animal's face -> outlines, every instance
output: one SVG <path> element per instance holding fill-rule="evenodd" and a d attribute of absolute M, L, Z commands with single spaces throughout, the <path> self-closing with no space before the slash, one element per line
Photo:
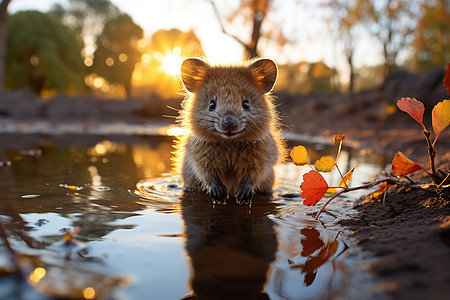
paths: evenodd
<path fill-rule="evenodd" d="M 273 116 L 272 107 L 267 101 L 265 94 L 271 90 L 276 78 L 276 65 L 270 60 L 260 60 L 247 67 L 211 67 L 196 59 L 190 59 L 183 62 L 182 79 L 187 90 L 195 94 L 191 101 L 190 121 L 192 130 L 208 139 L 256 139 L 270 129 Z M 193 73 L 194 71 L 196 76 L 187 76 Z M 192 68 L 193 62 L 195 66 L 195 72 Z"/>

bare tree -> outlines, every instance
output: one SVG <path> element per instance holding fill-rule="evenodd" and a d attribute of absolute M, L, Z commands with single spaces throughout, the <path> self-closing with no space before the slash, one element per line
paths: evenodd
<path fill-rule="evenodd" d="M 0 90 L 3 90 L 4 86 L 5 78 L 5 68 L 6 52 L 7 30 L 7 22 L 8 16 L 7 9 L 9 4 L 11 0 L 3 0 L 0 4 Z"/>
<path fill-rule="evenodd" d="M 414 6 L 417 6 L 418 0 L 385 0 L 381 1 L 377 0 L 358 0 L 358 5 L 360 10 L 363 14 L 365 23 L 368 29 L 381 43 L 383 47 L 384 65 L 384 77 L 387 78 L 395 69 L 397 57 L 400 51 L 406 47 L 411 42 L 413 33 L 417 24 L 418 15 L 413 10 Z"/>
<path fill-rule="evenodd" d="M 222 30 L 224 34 L 228 35 L 234 39 L 244 47 L 245 51 L 245 56 L 248 58 L 258 57 L 258 44 L 260 39 L 262 35 L 261 29 L 262 25 L 273 2 L 273 0 L 241 0 L 240 4 L 236 10 L 230 15 L 236 16 L 245 12 L 246 13 L 245 18 L 248 21 L 252 23 L 252 30 L 250 40 L 247 42 L 235 35 L 230 33 L 225 27 L 222 16 L 220 14 L 217 6 L 214 0 L 209 0 L 213 8 Z"/>
<path fill-rule="evenodd" d="M 353 61 L 355 45 L 355 29 L 360 23 L 360 19 L 361 15 L 354 1 L 340 0 L 332 0 L 326 4 L 333 10 L 333 21 L 330 25 L 337 29 L 338 37 L 343 46 L 343 51 L 349 67 L 349 81 L 348 92 L 352 93 L 354 89 L 354 82 L 355 74 Z"/>

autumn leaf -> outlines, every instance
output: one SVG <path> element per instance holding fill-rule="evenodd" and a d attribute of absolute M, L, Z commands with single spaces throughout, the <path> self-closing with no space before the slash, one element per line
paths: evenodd
<path fill-rule="evenodd" d="M 407 175 L 421 169 L 423 169 L 423 167 L 419 165 L 405 156 L 402 152 L 399 151 L 395 156 L 392 162 L 392 170 L 396 176 L 402 176 Z"/>
<path fill-rule="evenodd" d="M 76 227 L 73 232 L 69 230 L 64 236 L 65 243 L 68 245 L 73 243 L 74 238 L 78 233 L 80 229 L 79 227 Z"/>
<path fill-rule="evenodd" d="M 450 100 L 443 100 L 435 105 L 432 111 L 432 124 L 434 132 L 436 136 L 433 144 L 433 146 L 436 141 L 439 135 L 450 123 Z"/>
<path fill-rule="evenodd" d="M 400 98 L 402 99 L 397 101 L 397 105 L 399 109 L 407 113 L 412 117 L 426 130 L 426 129 L 423 123 L 423 116 L 425 109 L 423 103 L 413 98 L 405 97 L 407 98 Z"/>
<path fill-rule="evenodd" d="M 306 148 L 300 145 L 293 148 L 290 153 L 290 157 L 291 157 L 293 161 L 296 166 L 301 166 L 307 164 L 307 152 Z"/>
<path fill-rule="evenodd" d="M 326 172 L 330 172 L 333 168 L 336 165 L 332 156 L 324 156 L 315 162 L 315 167 L 317 171 Z"/>
<path fill-rule="evenodd" d="M 325 195 L 328 196 L 329 196 L 337 192 L 337 189 L 333 187 L 329 188 L 328 188 Z"/>
<path fill-rule="evenodd" d="M 347 173 L 340 182 L 339 187 L 348 188 L 348 184 L 351 179 L 355 169 L 358 166 L 355 166 L 349 171 Z"/>
<path fill-rule="evenodd" d="M 443 82 L 447 90 L 447 94 L 450 95 L 450 63 L 447 63 L 446 69 L 446 73 L 444 77 Z"/>
<path fill-rule="evenodd" d="M 303 181 L 300 187 L 302 192 L 300 197 L 304 199 L 303 204 L 308 206 L 312 206 L 316 205 L 318 201 L 320 201 L 325 194 L 328 188 L 328 184 L 320 173 L 314 170 L 312 170 L 307 173 L 303 175 Z"/>
<path fill-rule="evenodd" d="M 386 190 L 388 186 L 388 184 L 385 180 L 385 182 L 381 183 L 380 188 L 377 190 L 372 194 L 374 198 L 375 198 L 384 193 Z"/>
<path fill-rule="evenodd" d="M 340 142 L 345 139 L 345 135 L 343 134 L 338 134 L 340 135 L 335 135 L 333 141 L 334 141 L 334 145 L 336 145 Z"/>

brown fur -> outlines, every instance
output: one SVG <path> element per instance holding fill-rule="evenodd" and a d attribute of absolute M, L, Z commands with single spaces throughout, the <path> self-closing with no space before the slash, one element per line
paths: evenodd
<path fill-rule="evenodd" d="M 284 147 L 279 135 L 279 123 L 271 98 L 269 94 L 276 80 L 277 70 L 275 63 L 269 59 L 258 60 L 250 65 L 234 66 L 210 66 L 199 59 L 188 59 L 183 62 L 181 77 L 187 93 L 182 105 L 180 119 L 182 126 L 189 130 L 189 134 L 181 138 L 178 143 L 178 158 L 186 188 L 201 188 L 207 191 L 215 201 L 223 202 L 230 196 L 234 196 L 239 203 L 251 200 L 254 192 L 269 193 L 272 189 L 274 182 L 274 166 L 284 154 Z M 215 105 L 211 104 L 213 99 Z"/>

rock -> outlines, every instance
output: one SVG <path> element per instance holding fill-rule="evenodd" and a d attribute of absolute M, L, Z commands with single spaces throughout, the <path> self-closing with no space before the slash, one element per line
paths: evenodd
<path fill-rule="evenodd" d="M 38 118 L 43 115 L 44 106 L 44 102 L 34 94 L 27 90 L 18 90 L 14 91 L 0 91 L 0 116 L 4 116 L 16 119 L 27 119 Z"/>
<path fill-rule="evenodd" d="M 58 95 L 48 101 L 46 113 L 48 118 L 52 119 L 65 120 L 91 119 L 96 118 L 100 115 L 100 100 L 95 98 L 83 97 L 70 96 L 64 95 Z"/>
<path fill-rule="evenodd" d="M 447 98 L 445 87 L 442 82 L 445 73 L 444 69 L 434 69 L 425 73 L 414 74 L 405 71 L 401 71 L 394 73 L 386 79 L 382 86 L 382 89 L 388 99 L 392 99 L 393 103 L 405 96 L 406 97 L 415 98 L 424 103 L 425 107 L 431 111 L 435 104 L 440 101 Z"/>

